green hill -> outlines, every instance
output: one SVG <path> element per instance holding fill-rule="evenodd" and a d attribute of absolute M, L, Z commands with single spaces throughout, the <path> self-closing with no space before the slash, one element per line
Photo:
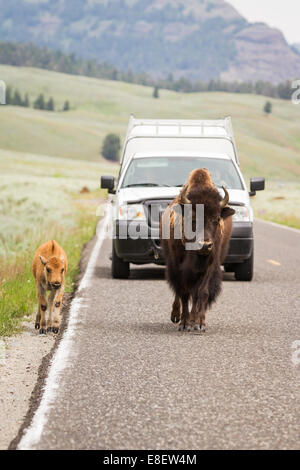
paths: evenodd
<path fill-rule="evenodd" d="M 123 139 L 131 112 L 138 117 L 179 118 L 216 118 L 228 115 L 232 116 L 243 172 L 250 176 L 262 174 L 268 178 L 289 181 L 300 180 L 300 137 L 299 128 L 300 106 L 292 105 L 291 102 L 272 99 L 273 113 L 268 117 L 264 115 L 263 110 L 266 99 L 262 96 L 222 93 L 210 93 L 182 94 L 164 90 L 160 90 L 160 99 L 153 100 L 151 88 L 124 83 L 67 75 L 36 69 L 0 66 L 0 79 L 24 93 L 28 93 L 32 102 L 41 92 L 48 96 L 53 96 L 57 107 L 61 108 L 66 98 L 70 101 L 72 109 L 68 112 L 49 112 L 9 106 L 0 106 L 0 148 L 19 152 L 93 161 L 99 161 L 99 154 L 104 136 L 109 132 L 117 132 Z"/>

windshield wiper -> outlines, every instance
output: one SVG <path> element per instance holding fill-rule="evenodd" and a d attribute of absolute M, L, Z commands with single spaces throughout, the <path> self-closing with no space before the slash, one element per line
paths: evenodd
<path fill-rule="evenodd" d="M 126 186 L 124 186 L 124 188 L 137 187 L 143 186 L 156 187 L 169 187 L 169 185 L 164 184 L 148 183 L 138 183 L 134 184 L 130 184 Z"/>

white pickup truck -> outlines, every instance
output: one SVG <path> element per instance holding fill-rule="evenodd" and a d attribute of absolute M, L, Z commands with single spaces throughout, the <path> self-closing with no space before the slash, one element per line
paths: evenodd
<path fill-rule="evenodd" d="M 225 271 L 235 273 L 235 279 L 243 281 L 251 281 L 253 276 L 253 256 L 254 252 L 253 231 L 253 215 L 249 195 L 254 196 L 258 190 L 263 190 L 265 186 L 265 178 L 251 178 L 249 194 L 240 169 L 237 150 L 230 117 L 223 120 L 162 120 L 136 119 L 131 116 L 122 154 L 120 172 L 116 183 L 114 176 L 102 176 L 101 187 L 112 193 L 115 206 L 114 217 L 114 236 L 112 250 L 112 277 L 117 278 L 128 278 L 130 273 L 130 263 L 138 265 L 152 263 L 163 265 L 164 261 L 160 246 L 159 231 L 159 216 L 179 192 L 191 171 L 197 168 L 205 168 L 209 170 L 217 187 L 226 187 L 230 196 L 230 205 L 235 208 L 234 225 L 228 254 L 224 266 Z M 136 231 L 142 236 L 132 237 L 119 236 L 125 233 L 129 225 L 136 225 Z M 159 215 L 153 218 L 154 213 Z M 154 212 L 153 207 L 158 208 Z"/>

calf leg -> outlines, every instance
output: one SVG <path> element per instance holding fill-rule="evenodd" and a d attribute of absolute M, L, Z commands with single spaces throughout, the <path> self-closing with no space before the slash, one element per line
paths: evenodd
<path fill-rule="evenodd" d="M 47 324 L 47 330 L 48 332 L 52 332 L 53 322 L 53 317 L 54 303 L 57 292 L 52 290 L 50 293 L 48 300 L 49 308 L 49 314 Z"/>
<path fill-rule="evenodd" d="M 35 321 L 35 329 L 40 329 L 41 315 L 40 305 L 39 298 L 39 286 L 37 281 L 36 283 L 36 289 L 38 301 L 38 310 Z"/>
<path fill-rule="evenodd" d="M 36 329 L 39 329 L 40 334 L 46 334 L 46 316 L 47 306 L 46 292 L 41 285 L 37 285 L 38 301 L 38 313 L 36 317 L 36 321 L 35 326 Z"/>
<path fill-rule="evenodd" d="M 58 290 L 53 303 L 53 311 L 54 317 L 52 323 L 52 329 L 53 333 L 58 334 L 60 328 L 61 322 L 61 312 L 64 289 L 62 286 L 62 288 Z"/>
<path fill-rule="evenodd" d="M 38 310 L 35 321 L 35 329 L 40 329 L 41 315 L 40 311 L 40 307 L 38 305 Z"/>
<path fill-rule="evenodd" d="M 174 323 L 178 323 L 180 321 L 181 315 L 181 306 L 180 297 L 177 295 L 176 294 L 172 309 L 171 317 L 171 321 Z"/>

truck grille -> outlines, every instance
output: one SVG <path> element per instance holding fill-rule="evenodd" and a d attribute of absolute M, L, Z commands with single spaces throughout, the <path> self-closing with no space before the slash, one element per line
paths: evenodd
<path fill-rule="evenodd" d="M 144 204 L 145 213 L 147 218 L 148 224 L 148 225 L 152 230 L 155 229 L 159 230 L 160 220 L 162 215 L 168 206 L 173 200 L 174 199 L 169 199 L 171 200 L 153 200 L 145 201 Z"/>

